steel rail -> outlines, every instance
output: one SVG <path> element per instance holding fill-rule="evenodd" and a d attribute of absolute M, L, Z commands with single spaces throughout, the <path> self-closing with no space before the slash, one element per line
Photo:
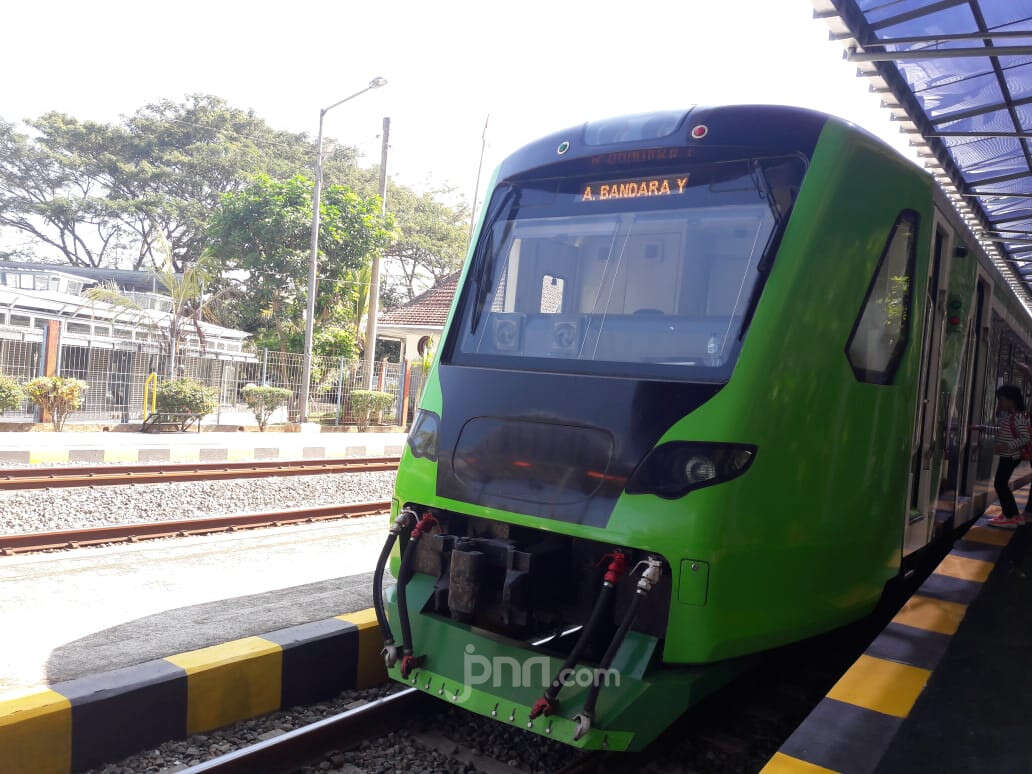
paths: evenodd
<path fill-rule="evenodd" d="M 237 514 L 189 519 L 106 526 L 49 532 L 0 535 L 0 556 L 93 545 L 191 535 L 346 518 L 352 518 L 389 512 L 392 503 L 385 501 L 312 506 L 274 511 Z"/>
<path fill-rule="evenodd" d="M 407 688 L 366 704 L 285 733 L 272 739 L 233 751 L 186 769 L 182 774 L 201 774 L 205 772 L 217 772 L 221 774 L 283 771 L 292 769 L 324 754 L 329 750 L 353 748 L 368 738 L 399 727 L 409 714 L 431 705 L 436 700 L 416 688 Z"/>
<path fill-rule="evenodd" d="M 143 464 L 0 469 L 0 490 L 52 488 L 231 479 L 355 472 L 372 472 L 397 470 L 399 457 L 380 457 L 291 460 L 254 460 L 204 463 L 200 462 Z"/>

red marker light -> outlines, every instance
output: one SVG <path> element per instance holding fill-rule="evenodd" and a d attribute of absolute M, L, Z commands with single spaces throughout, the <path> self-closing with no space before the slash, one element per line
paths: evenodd
<path fill-rule="evenodd" d="M 961 321 L 959 316 L 951 316 L 948 320 L 949 324 L 954 326 L 959 325 Z"/>
<path fill-rule="evenodd" d="M 708 127 L 705 125 L 696 125 L 691 131 L 692 138 L 697 139 L 701 139 L 708 135 Z"/>

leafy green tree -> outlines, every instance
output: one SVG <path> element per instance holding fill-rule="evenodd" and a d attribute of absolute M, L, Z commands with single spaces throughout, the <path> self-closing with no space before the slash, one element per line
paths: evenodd
<path fill-rule="evenodd" d="M 187 378 L 177 378 L 159 382 L 156 389 L 156 408 L 158 412 L 185 414 L 193 414 L 204 416 L 215 411 L 217 403 L 216 389 L 205 385 L 195 379 Z"/>
<path fill-rule="evenodd" d="M 180 272 L 203 253 L 208 215 L 224 193 L 241 189 L 257 172 L 284 178 L 311 167 L 314 151 L 307 135 L 275 131 L 251 111 L 240 110 L 211 95 L 189 95 L 183 103 L 166 100 L 145 106 L 117 125 L 86 121 L 53 111 L 27 123 L 37 135 L 34 139 L 17 132 L 12 124 L 0 122 L 0 224 L 20 230 L 61 253 L 74 266 L 124 265 L 160 267 L 165 257 L 159 250 L 159 235 L 170 245 L 172 268 Z M 335 152 L 338 166 L 355 158 L 351 149 L 342 147 Z"/>
<path fill-rule="evenodd" d="M 85 294 L 90 300 L 101 301 L 123 309 L 135 318 L 134 322 L 158 333 L 163 351 L 169 356 L 168 376 L 176 376 L 180 353 L 190 333 L 195 334 L 202 351 L 206 350 L 206 339 L 201 321 L 215 322 L 219 318 L 218 308 L 228 294 L 236 290 L 232 285 L 212 290 L 216 276 L 217 264 L 210 256 L 204 256 L 178 274 L 170 268 L 171 260 L 168 247 L 159 234 L 158 242 L 166 256 L 166 266 L 153 272 L 171 299 L 171 308 L 167 316 L 150 315 L 136 302 L 111 285 L 102 285 L 88 289 Z"/>
<path fill-rule="evenodd" d="M 256 333 L 256 343 L 286 351 L 303 339 L 303 322 L 307 296 L 310 239 L 312 181 L 300 176 L 280 182 L 262 174 L 241 192 L 225 195 L 213 215 L 208 233 L 210 254 L 219 261 L 223 273 L 243 277 L 233 304 L 237 322 L 245 329 Z M 374 250 L 383 250 L 392 237 L 393 219 L 382 220 L 378 198 L 364 198 L 344 186 L 332 185 L 324 189 L 320 205 L 319 278 L 316 306 L 317 330 L 326 330 L 321 337 L 325 354 L 352 355 L 354 339 L 348 345 L 343 329 L 353 329 L 354 309 L 365 283 L 360 278 Z"/>
<path fill-rule="evenodd" d="M 6 376 L 0 375 L 0 414 L 7 411 L 10 411 L 20 406 L 25 397 L 20 385 L 15 379 Z"/>
<path fill-rule="evenodd" d="M 288 389 L 269 386 L 259 386 L 252 383 L 244 386 L 241 391 L 241 396 L 244 402 L 253 412 L 261 432 L 265 431 L 269 418 L 279 408 L 289 403 L 293 393 Z"/>
<path fill-rule="evenodd" d="M 23 390 L 26 396 L 46 413 L 50 414 L 54 431 L 59 433 L 63 428 L 66 420 L 71 413 L 79 408 L 88 386 L 86 382 L 78 379 L 55 376 L 35 378 L 24 385 Z"/>

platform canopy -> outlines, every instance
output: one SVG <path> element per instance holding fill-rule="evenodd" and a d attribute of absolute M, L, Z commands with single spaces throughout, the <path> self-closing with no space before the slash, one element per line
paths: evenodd
<path fill-rule="evenodd" d="M 883 94 L 883 101 L 928 168 L 1008 280 L 1021 290 L 1018 295 L 1029 305 L 1032 282 L 1032 0 L 813 0 L 816 17 L 826 19 L 833 39 L 843 42 L 845 59 L 857 64 L 859 76 L 870 80 L 870 90 Z"/>

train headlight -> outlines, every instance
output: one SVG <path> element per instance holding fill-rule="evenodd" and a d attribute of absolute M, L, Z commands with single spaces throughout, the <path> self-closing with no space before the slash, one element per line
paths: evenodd
<path fill-rule="evenodd" d="M 676 499 L 695 489 L 727 481 L 739 476 L 749 468 L 756 454 L 756 447 L 749 445 L 675 441 L 663 444 L 650 452 L 635 472 L 625 491 L 632 494 L 652 494 L 668 499 Z"/>
<path fill-rule="evenodd" d="M 407 443 L 414 457 L 421 457 L 437 462 L 438 450 L 438 434 L 440 419 L 435 413 L 420 409 L 417 413 L 411 430 L 407 438 Z"/>

